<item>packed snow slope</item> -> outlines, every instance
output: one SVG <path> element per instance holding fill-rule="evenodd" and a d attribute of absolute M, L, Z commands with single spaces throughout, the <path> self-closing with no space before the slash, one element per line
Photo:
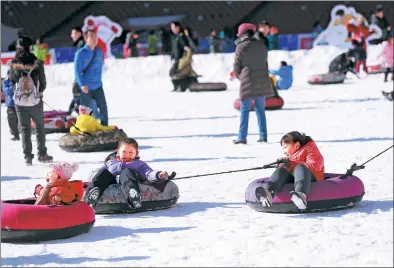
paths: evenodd
<path fill-rule="evenodd" d="M 266 170 L 211 176 L 177 181 L 181 195 L 177 206 L 167 210 L 133 214 L 96 216 L 96 223 L 90 233 L 68 239 L 35 244 L 1 244 L 2 266 L 128 266 L 321 266 L 393 266 L 393 151 L 388 151 L 355 173 L 364 183 L 366 191 L 364 198 L 355 208 L 341 211 L 309 214 L 284 215 L 259 213 L 252 210 L 245 204 L 244 193 L 249 183 L 258 178 L 269 176 L 273 170 Z M 236 137 L 239 125 L 239 112 L 233 109 L 233 102 L 238 96 L 238 82 L 227 81 L 234 55 L 203 55 L 195 57 L 195 70 L 205 76 L 200 81 L 223 81 L 228 83 L 229 91 L 212 93 L 173 93 L 168 76 L 169 59 L 159 56 L 155 57 L 119 60 L 107 63 L 104 85 L 108 103 L 110 123 L 117 125 L 140 143 L 140 156 L 154 168 L 177 172 L 179 176 L 217 172 L 261 166 L 283 156 L 278 142 L 283 135 L 292 130 L 302 131 L 314 138 L 324 157 L 327 172 L 345 172 L 354 162 L 361 163 L 393 144 L 393 104 L 382 97 L 380 90 L 392 91 L 393 82 L 383 83 L 383 75 L 371 75 L 360 80 L 350 76 L 342 85 L 312 86 L 305 83 L 308 75 L 327 71 L 328 62 L 341 52 L 334 48 L 321 48 L 308 51 L 270 52 L 269 64 L 275 67 L 283 59 L 295 65 L 295 86 L 288 91 L 280 92 L 286 103 L 282 110 L 267 112 L 269 139 L 268 144 L 257 144 L 258 132 L 255 113 L 250 114 L 248 145 L 233 145 L 232 140 Z M 6 117 L 6 109 L 2 103 L 1 117 L 1 199 L 31 198 L 35 184 L 42 183 L 49 166 L 33 160 L 33 167 L 24 167 L 21 142 L 11 142 Z M 58 109 L 66 109 L 71 99 L 72 63 L 46 67 L 48 86 L 44 96 L 45 102 Z M 100 166 L 107 153 L 66 153 L 57 146 L 62 133 L 47 135 L 48 152 L 58 161 L 76 160 L 81 166 L 73 178 L 85 180 L 90 172 Z"/>

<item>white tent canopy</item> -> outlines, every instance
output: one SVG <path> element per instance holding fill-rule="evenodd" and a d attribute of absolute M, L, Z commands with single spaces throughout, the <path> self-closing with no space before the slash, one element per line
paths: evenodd
<path fill-rule="evenodd" d="M 3 24 L 1 24 L 1 52 L 5 52 L 8 51 L 8 47 L 13 41 L 17 40 L 18 36 L 18 31 L 21 29 L 16 28 L 12 28 Z"/>

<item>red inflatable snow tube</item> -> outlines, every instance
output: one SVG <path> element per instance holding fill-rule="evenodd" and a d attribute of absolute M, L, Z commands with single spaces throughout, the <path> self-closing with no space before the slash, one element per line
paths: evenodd
<path fill-rule="evenodd" d="M 44 120 L 45 132 L 46 134 L 55 133 L 68 133 L 71 126 L 75 124 L 77 119 L 73 116 L 68 116 L 68 115 L 67 111 L 62 111 L 58 112 L 52 111 L 45 111 L 44 114 Z M 35 123 L 32 119 L 30 124 L 32 129 L 35 131 Z M 65 119 L 67 120 L 65 123 Z"/>
<path fill-rule="evenodd" d="M 384 71 L 384 70 L 383 66 L 379 65 L 373 65 L 371 66 L 367 66 L 368 74 L 376 74 L 383 73 Z"/>
<path fill-rule="evenodd" d="M 77 201 L 68 205 L 59 205 L 55 206 L 43 205 L 34 205 L 36 199 L 32 198 L 31 199 L 9 200 L 1 200 L 1 236 L 2 242 L 35 242 L 62 239 L 73 237 L 90 231 L 94 224 L 95 220 L 95 214 L 93 208 L 86 203 L 81 201 Z"/>
<path fill-rule="evenodd" d="M 284 100 L 279 96 L 276 96 L 272 97 L 267 97 L 265 100 L 265 109 L 268 110 L 277 110 L 282 108 L 284 104 Z M 238 110 L 240 110 L 240 100 L 239 98 L 235 100 L 234 104 L 234 108 Z M 254 101 L 252 101 L 252 104 L 251 111 L 254 111 L 254 107 L 255 107 Z"/>

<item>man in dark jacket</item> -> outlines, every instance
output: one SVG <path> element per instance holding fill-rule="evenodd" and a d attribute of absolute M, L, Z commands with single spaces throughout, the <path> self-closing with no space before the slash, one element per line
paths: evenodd
<path fill-rule="evenodd" d="M 350 53 L 348 52 L 346 52 L 339 55 L 332 60 L 329 65 L 329 73 L 341 73 L 345 74 L 349 71 L 352 71 L 354 67 L 354 65 L 351 59 Z"/>
<path fill-rule="evenodd" d="M 41 99 L 38 104 L 31 106 L 18 105 L 15 101 L 15 107 L 19 123 L 21 127 L 22 141 L 22 146 L 26 165 L 32 165 L 32 161 L 34 157 L 32 153 L 31 130 L 30 120 L 35 121 L 36 129 L 36 135 L 38 155 L 38 161 L 43 162 L 51 162 L 54 158 L 48 155 L 46 145 L 45 147 L 46 140 L 44 124 L 44 116 L 42 96 L 43 93 L 46 88 L 46 80 L 43 63 L 36 58 L 33 54 L 29 52 L 33 42 L 31 38 L 25 36 L 18 39 L 17 48 L 14 61 L 12 59 L 11 68 L 11 80 L 18 85 L 22 76 L 27 78 L 29 72 L 34 85 L 38 89 L 39 95 Z"/>
<path fill-rule="evenodd" d="M 170 77 L 174 77 L 179 71 L 178 68 L 180 60 L 184 55 L 186 51 L 190 52 L 191 48 L 190 49 L 189 44 L 187 38 L 181 28 L 181 26 L 180 22 L 176 21 L 174 21 L 171 25 L 171 31 L 173 32 L 173 36 L 171 38 L 171 59 L 175 61 L 174 62 L 169 72 Z M 174 90 L 172 91 L 177 91 L 179 86 L 180 86 L 179 81 L 172 79 L 173 84 L 174 86 Z M 185 91 L 187 89 L 185 88 L 181 89 L 181 91 Z M 191 54 L 189 53 L 189 54 L 191 58 Z"/>
<path fill-rule="evenodd" d="M 267 48 L 268 50 L 269 48 L 269 42 L 268 38 L 267 38 L 270 33 L 270 25 L 267 21 L 263 20 L 258 26 L 258 30 L 255 34 L 256 37 L 261 41 L 263 41 Z"/>
<path fill-rule="evenodd" d="M 189 49 L 187 39 L 185 36 L 183 31 L 181 31 L 181 26 L 180 22 L 176 21 L 171 24 L 171 29 L 173 33 L 173 35 L 171 38 L 171 49 L 172 47 L 171 54 L 171 59 L 175 60 L 175 62 L 179 61 L 179 59 L 183 56 L 186 49 Z"/>
<path fill-rule="evenodd" d="M 370 41 L 371 44 L 379 44 L 386 40 L 388 34 L 391 30 L 391 27 L 384 16 L 384 13 L 383 8 L 381 5 L 377 5 L 376 10 L 376 12 L 371 16 L 370 20 L 370 24 L 376 24 L 382 31 L 382 35 L 380 39 L 375 39 Z"/>
<path fill-rule="evenodd" d="M 77 50 L 81 48 L 85 45 L 84 39 L 81 27 L 77 27 L 79 26 L 75 27 L 74 27 L 71 32 L 71 37 L 73 41 L 73 45 L 76 49 Z"/>
<path fill-rule="evenodd" d="M 138 57 L 139 55 L 138 49 L 139 45 L 139 35 L 134 31 L 130 32 L 126 35 L 126 43 L 128 46 L 130 50 L 130 57 Z"/>
<path fill-rule="evenodd" d="M 210 53 L 220 53 L 221 51 L 221 40 L 217 35 L 217 34 L 216 30 L 212 29 L 211 32 L 211 34 L 209 38 L 210 48 Z"/>
<path fill-rule="evenodd" d="M 247 142 L 246 138 L 248 130 L 249 112 L 253 101 L 254 101 L 256 114 L 258 119 L 259 131 L 259 138 L 258 142 L 267 142 L 267 128 L 265 112 L 265 98 L 268 97 L 274 96 L 275 94 L 269 75 L 267 63 L 268 50 L 266 45 L 254 37 L 256 28 L 253 24 L 244 23 L 239 26 L 237 35 L 235 56 L 233 70 L 235 77 L 240 80 L 241 118 L 238 139 L 233 141 L 236 144 L 246 144 Z"/>

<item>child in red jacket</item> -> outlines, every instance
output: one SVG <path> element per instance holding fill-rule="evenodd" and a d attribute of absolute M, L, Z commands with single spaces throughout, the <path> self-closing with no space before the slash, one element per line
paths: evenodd
<path fill-rule="evenodd" d="M 296 190 L 290 192 L 291 199 L 296 206 L 300 209 L 306 209 L 307 205 L 307 194 L 310 190 L 311 186 L 311 181 L 324 181 L 324 159 L 312 138 L 296 131 L 293 131 L 283 136 L 280 142 L 286 157 L 282 159 L 284 163 L 279 164 L 277 168 L 268 181 L 256 189 L 256 198 L 261 201 L 263 207 L 270 207 L 272 204 L 272 200 L 276 193 L 279 192 L 286 183 L 294 183 L 294 189 Z"/>
<path fill-rule="evenodd" d="M 83 193 L 83 185 L 82 181 L 69 181 L 74 173 L 78 168 L 78 163 L 58 162 L 50 165 L 51 171 L 47 175 L 46 180 L 48 184 L 44 187 L 39 184 L 35 187 L 35 191 L 34 194 L 37 198 L 35 205 L 50 205 L 69 204 L 75 201 L 81 200 Z"/>

